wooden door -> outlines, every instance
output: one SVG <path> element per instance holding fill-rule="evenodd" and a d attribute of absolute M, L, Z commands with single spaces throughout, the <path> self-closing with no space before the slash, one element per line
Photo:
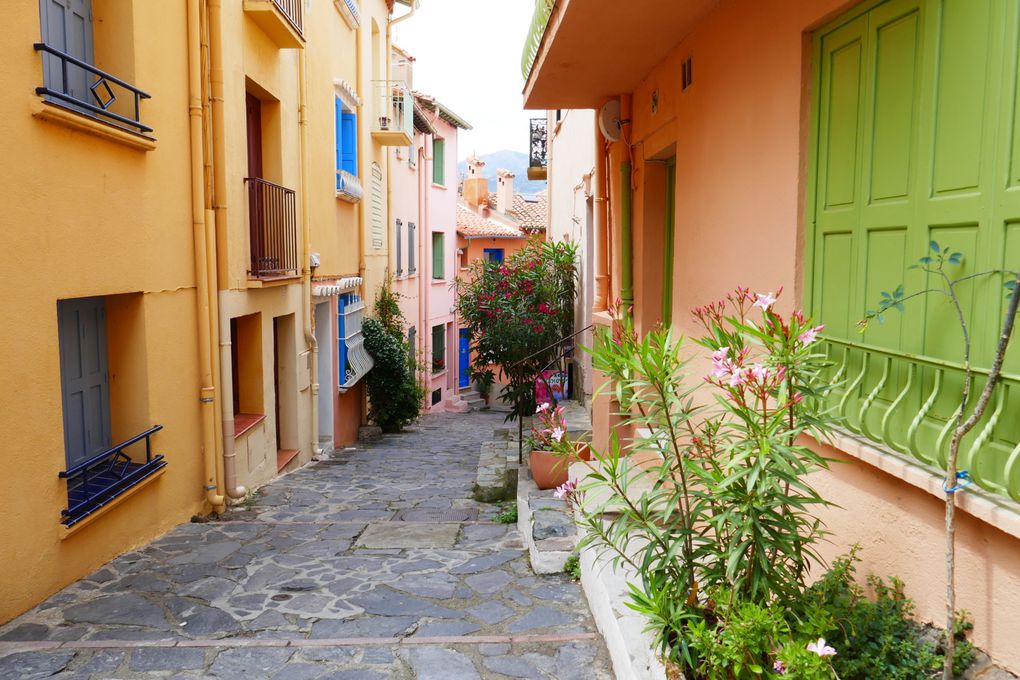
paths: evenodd
<path fill-rule="evenodd" d="M 261 101 L 251 93 L 246 93 L 247 152 L 248 156 L 248 177 L 255 178 L 263 178 Z"/>
<path fill-rule="evenodd" d="M 68 468 L 92 456 L 107 450 L 111 445 L 108 366 L 104 297 L 91 297 L 58 301 L 58 330 L 66 459 Z"/>

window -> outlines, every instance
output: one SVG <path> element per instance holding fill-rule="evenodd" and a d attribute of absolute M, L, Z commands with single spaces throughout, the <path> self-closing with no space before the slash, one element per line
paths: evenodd
<path fill-rule="evenodd" d="M 414 144 L 408 145 L 408 163 L 411 168 L 415 168 L 417 164 L 417 150 Z"/>
<path fill-rule="evenodd" d="M 373 366 L 374 362 L 364 347 L 364 338 L 362 330 L 362 324 L 365 306 L 360 296 L 354 293 L 346 293 L 338 297 L 338 353 L 337 360 L 339 388 L 348 388 L 357 383 Z"/>
<path fill-rule="evenodd" d="M 432 327 L 432 373 L 436 374 L 446 369 L 445 325 L 440 324 Z"/>
<path fill-rule="evenodd" d="M 398 278 L 403 275 L 402 263 L 402 241 L 403 225 L 401 219 L 396 219 L 395 224 L 395 247 L 394 251 L 395 255 L 395 273 Z"/>
<path fill-rule="evenodd" d="M 153 129 L 140 121 L 139 110 L 141 100 L 148 99 L 150 95 L 126 82 L 132 75 L 131 51 L 123 48 L 133 40 L 130 15 L 126 19 L 118 1 L 102 0 L 39 0 L 41 40 L 34 48 L 41 53 L 43 72 L 43 87 L 36 90 L 48 101 L 124 130 L 145 136 Z M 97 67 L 98 62 L 115 72 L 109 73 Z"/>
<path fill-rule="evenodd" d="M 483 258 L 486 263 L 492 262 L 501 263 L 504 261 L 504 249 L 500 248 L 487 248 L 483 250 Z"/>
<path fill-rule="evenodd" d="M 413 276 L 416 272 L 416 253 L 417 247 L 416 226 L 413 222 L 409 222 L 407 226 L 408 228 L 408 248 L 407 252 L 408 274 Z"/>
<path fill-rule="evenodd" d="M 433 183 L 439 185 L 445 185 L 445 140 L 436 137 L 433 142 Z"/>
<path fill-rule="evenodd" d="M 433 232 L 432 237 L 432 278 L 436 280 L 441 280 L 445 278 L 444 243 L 444 234 L 441 232 Z"/>
<path fill-rule="evenodd" d="M 357 116 L 348 106 L 341 97 L 335 96 L 335 147 L 336 189 L 338 196 L 355 203 L 360 200 L 363 192 L 357 170 L 358 159 L 357 140 Z"/>

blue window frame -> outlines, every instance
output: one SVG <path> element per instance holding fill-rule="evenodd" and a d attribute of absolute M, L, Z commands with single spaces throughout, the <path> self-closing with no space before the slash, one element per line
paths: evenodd
<path fill-rule="evenodd" d="M 341 98 L 335 97 L 335 131 L 337 183 L 337 189 L 341 188 L 340 170 L 346 172 L 353 176 L 357 177 L 357 115 L 352 112 L 345 110 Z"/>
<path fill-rule="evenodd" d="M 338 354 L 338 359 L 337 363 L 338 371 L 338 381 L 340 385 L 344 385 L 346 380 L 347 366 L 347 350 L 345 324 L 345 307 L 353 301 L 353 294 L 341 294 L 338 298 L 338 336 L 337 340 Z"/>
<path fill-rule="evenodd" d="M 502 263 L 504 260 L 504 249 L 500 248 L 485 248 L 483 251 L 483 257 L 485 262 L 489 262 Z"/>

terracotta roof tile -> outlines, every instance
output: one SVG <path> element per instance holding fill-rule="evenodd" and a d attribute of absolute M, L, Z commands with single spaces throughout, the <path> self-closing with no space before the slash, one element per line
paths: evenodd
<path fill-rule="evenodd" d="M 456 226 L 458 233 L 468 238 L 477 237 L 516 238 L 525 238 L 525 234 L 519 229 L 515 227 L 482 215 L 458 203 Z"/>
<path fill-rule="evenodd" d="M 526 196 L 519 193 L 514 193 L 512 205 L 506 214 L 517 222 L 520 227 L 527 230 L 545 230 L 547 226 L 548 196 L 544 193 Z M 489 192 L 489 203 L 495 211 L 497 204 L 496 192 Z"/>

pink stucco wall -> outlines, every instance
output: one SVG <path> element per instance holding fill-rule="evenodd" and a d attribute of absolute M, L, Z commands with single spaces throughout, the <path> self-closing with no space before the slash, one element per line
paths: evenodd
<path fill-rule="evenodd" d="M 641 328 L 651 328 L 661 315 L 662 257 L 662 208 L 652 191 L 658 166 L 645 161 L 676 155 L 675 256 L 672 264 L 674 325 L 685 334 L 697 334 L 688 314 L 691 308 L 719 298 L 738 284 L 760 290 L 785 289 L 783 304 L 787 312 L 802 298 L 803 233 L 810 102 L 810 32 L 853 3 L 841 0 L 724 0 L 702 19 L 631 94 L 634 174 L 634 312 Z M 857 543 L 863 545 L 861 574 L 901 576 L 922 620 L 944 620 L 943 505 L 939 497 L 839 451 L 826 450 L 832 457 L 851 461 L 815 476 L 814 482 L 825 497 L 839 505 L 820 513 L 833 534 L 821 553 L 830 559 Z M 1012 671 L 1020 668 L 1020 539 L 961 510 L 958 533 L 958 607 L 970 610 L 975 620 L 973 641 Z M 620 295 L 619 165 L 627 153 L 619 143 L 610 151 L 611 199 L 615 207 L 611 242 L 613 287 L 611 299 Z M 695 85 L 681 94 L 681 59 L 693 58 Z M 600 429 L 608 428 L 608 409 L 597 405 L 595 417 Z M 658 111 L 651 112 L 652 92 L 658 93 Z"/>

